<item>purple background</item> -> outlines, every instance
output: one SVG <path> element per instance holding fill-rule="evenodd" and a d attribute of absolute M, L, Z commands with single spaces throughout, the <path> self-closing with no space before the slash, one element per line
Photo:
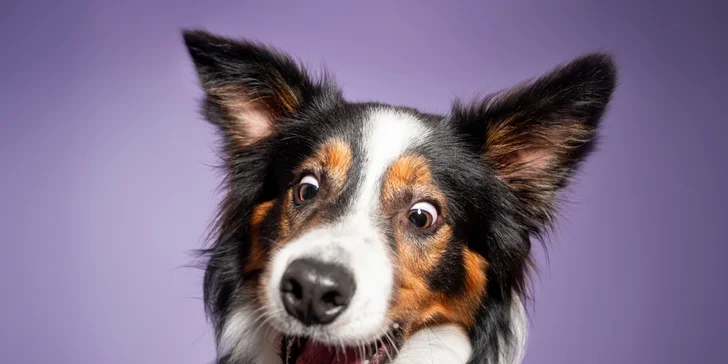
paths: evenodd
<path fill-rule="evenodd" d="M 191 262 L 189 250 L 200 247 L 215 205 L 218 176 L 208 165 L 215 163 L 213 130 L 198 118 L 196 100 L 201 95 L 178 32 L 181 27 L 204 27 L 220 33 L 258 38 L 295 54 L 311 65 L 327 64 L 352 100 L 376 99 L 445 113 L 453 97 L 498 90 L 540 73 L 587 50 L 612 50 L 619 61 L 621 83 L 604 126 L 604 143 L 571 190 L 559 233 L 551 242 L 550 261 L 536 282 L 537 300 L 526 363 L 725 363 L 727 292 L 726 141 L 727 125 L 722 107 L 726 104 L 725 40 L 727 7 L 714 2 L 614 1 L 497 1 L 441 2 L 438 6 L 421 2 L 363 2 L 359 5 L 302 5 L 298 2 L 120 1 L 115 4 L 78 0 L 0 3 L 0 159 L 0 363 L 208 363 L 213 357 L 212 336 L 201 311 L 200 271 L 183 267 Z"/>

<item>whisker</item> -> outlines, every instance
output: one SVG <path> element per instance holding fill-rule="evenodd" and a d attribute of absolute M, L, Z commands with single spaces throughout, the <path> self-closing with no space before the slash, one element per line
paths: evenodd
<path fill-rule="evenodd" d="M 395 354 L 399 355 L 399 349 L 396 344 L 394 338 L 392 338 L 389 332 L 385 332 L 384 336 L 390 343 L 392 348 L 394 348 L 395 352 Z M 387 351 L 389 351 L 388 349 Z"/>

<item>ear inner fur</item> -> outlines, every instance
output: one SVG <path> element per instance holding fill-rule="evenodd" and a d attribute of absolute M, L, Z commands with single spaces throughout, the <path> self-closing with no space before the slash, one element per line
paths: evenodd
<path fill-rule="evenodd" d="M 496 93 L 465 107 L 458 103 L 453 107 L 453 118 L 459 122 L 458 127 L 477 144 L 485 163 L 493 168 L 497 177 L 511 190 L 520 201 L 521 215 L 529 221 L 531 233 L 553 224 L 556 205 L 555 193 L 567 185 L 578 166 L 592 150 L 597 138 L 597 128 L 616 85 L 616 74 L 613 62 L 607 54 L 592 53 L 578 58 L 529 83 L 524 83 L 504 92 Z"/>
<path fill-rule="evenodd" d="M 204 114 L 209 121 L 218 126 L 226 137 L 240 148 L 244 148 L 264 139 L 277 131 L 278 125 L 300 112 L 304 103 L 317 97 L 334 100 L 340 97 L 340 92 L 325 76 L 319 81 L 312 80 L 305 68 L 289 56 L 275 49 L 253 41 L 233 39 L 217 36 L 203 30 L 184 30 L 182 36 L 195 66 L 202 89 L 207 93 L 204 103 Z"/>
<path fill-rule="evenodd" d="M 548 172 L 559 172 L 551 169 L 558 168 L 574 149 L 591 141 L 594 137 L 594 130 L 577 121 L 550 122 L 545 124 L 526 124 L 514 122 L 513 118 L 498 122 L 494 122 L 487 132 L 484 150 L 484 155 L 487 161 L 493 164 L 498 172 L 498 176 L 506 180 L 532 178 L 554 178 L 561 177 Z"/>
<path fill-rule="evenodd" d="M 252 96 L 248 95 L 249 91 L 243 87 L 238 85 L 227 85 L 209 89 L 210 101 L 218 105 L 226 116 L 231 121 L 223 126 L 229 136 L 241 147 L 247 146 L 272 134 L 274 130 L 275 116 L 274 112 L 270 109 L 270 105 L 277 102 L 270 97 Z"/>

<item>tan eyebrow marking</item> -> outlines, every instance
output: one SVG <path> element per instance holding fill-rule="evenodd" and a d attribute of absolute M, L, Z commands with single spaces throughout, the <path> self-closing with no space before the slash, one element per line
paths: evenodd
<path fill-rule="evenodd" d="M 353 161 L 353 154 L 349 144 L 337 138 L 338 139 L 332 139 L 324 143 L 316 152 L 313 156 L 302 163 L 301 169 L 310 169 L 321 173 L 325 173 L 329 180 L 329 182 L 334 193 L 340 192 L 343 188 L 347 180 Z"/>

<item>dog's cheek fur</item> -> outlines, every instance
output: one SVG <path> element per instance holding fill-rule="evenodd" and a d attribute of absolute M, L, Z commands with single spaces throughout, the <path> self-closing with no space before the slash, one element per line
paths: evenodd
<path fill-rule="evenodd" d="M 398 257 L 396 278 L 398 285 L 390 315 L 392 321 L 407 323 L 408 335 L 426 327 L 441 324 L 456 324 L 470 331 L 474 326 L 478 309 L 482 301 L 487 284 L 485 271 L 487 264 L 484 259 L 466 247 L 458 244 L 447 245 L 453 241 L 446 241 L 444 247 L 430 249 L 426 251 L 406 246 L 410 243 L 401 244 L 397 252 Z M 437 264 L 441 264 L 437 259 L 437 251 L 442 249 L 462 252 L 455 255 L 461 258 L 451 261 L 452 267 L 463 266 L 463 281 L 453 279 L 451 283 L 456 289 L 449 287 L 443 291 L 431 286 L 431 277 L 443 274 L 443 269 Z M 430 255 L 429 259 L 422 260 L 423 255 Z M 457 278 L 458 274 L 452 274 L 449 278 Z M 434 261 L 434 264 L 427 264 L 427 260 Z"/>
<path fill-rule="evenodd" d="M 384 180 L 382 196 L 383 215 L 391 221 L 397 288 L 391 303 L 389 317 L 391 321 L 404 323 L 406 336 L 413 334 L 422 328 L 438 324 L 456 324 L 468 330 L 473 327 L 477 310 L 487 285 L 485 272 L 487 267 L 485 259 L 471 250 L 464 244 L 455 239 L 452 226 L 447 222 L 447 200 L 434 182 L 428 161 L 421 156 L 405 155 L 396 161 L 390 168 Z M 425 234 L 413 231 L 403 214 L 411 204 L 422 200 L 430 200 L 439 204 L 441 217 L 435 224 L 436 232 Z"/>
<path fill-rule="evenodd" d="M 469 363 L 504 363 L 519 354 L 523 334 L 521 295 L 525 293 L 524 289 L 527 273 L 530 242 L 518 218 L 518 201 L 488 166 L 481 161 L 479 154 L 468 149 L 467 144 L 450 132 L 447 125 L 436 125 L 434 142 L 412 151 L 425 163 L 428 171 L 424 180 L 433 182 L 441 197 L 446 203 L 445 223 L 440 229 L 450 230 L 445 249 L 433 252 L 436 258 L 424 261 L 437 261 L 424 277 L 418 274 L 398 274 L 397 279 L 403 276 L 419 288 L 419 294 L 406 293 L 426 303 L 433 301 L 433 305 L 400 302 L 399 289 L 393 298 L 392 307 L 401 311 L 400 320 L 414 322 L 412 328 L 429 328 L 441 325 L 455 325 L 467 331 L 474 354 Z M 413 238 L 408 234 L 395 238 L 394 232 L 389 237 L 396 244 L 407 244 L 406 249 L 413 253 L 405 257 L 394 254 L 395 264 L 405 268 L 409 264 L 424 264 L 418 261 L 424 254 L 418 250 L 437 245 L 427 239 Z M 418 185 L 406 180 L 400 185 L 408 185 L 410 191 L 416 190 Z M 409 329 L 408 335 L 416 333 L 417 329 Z"/>

